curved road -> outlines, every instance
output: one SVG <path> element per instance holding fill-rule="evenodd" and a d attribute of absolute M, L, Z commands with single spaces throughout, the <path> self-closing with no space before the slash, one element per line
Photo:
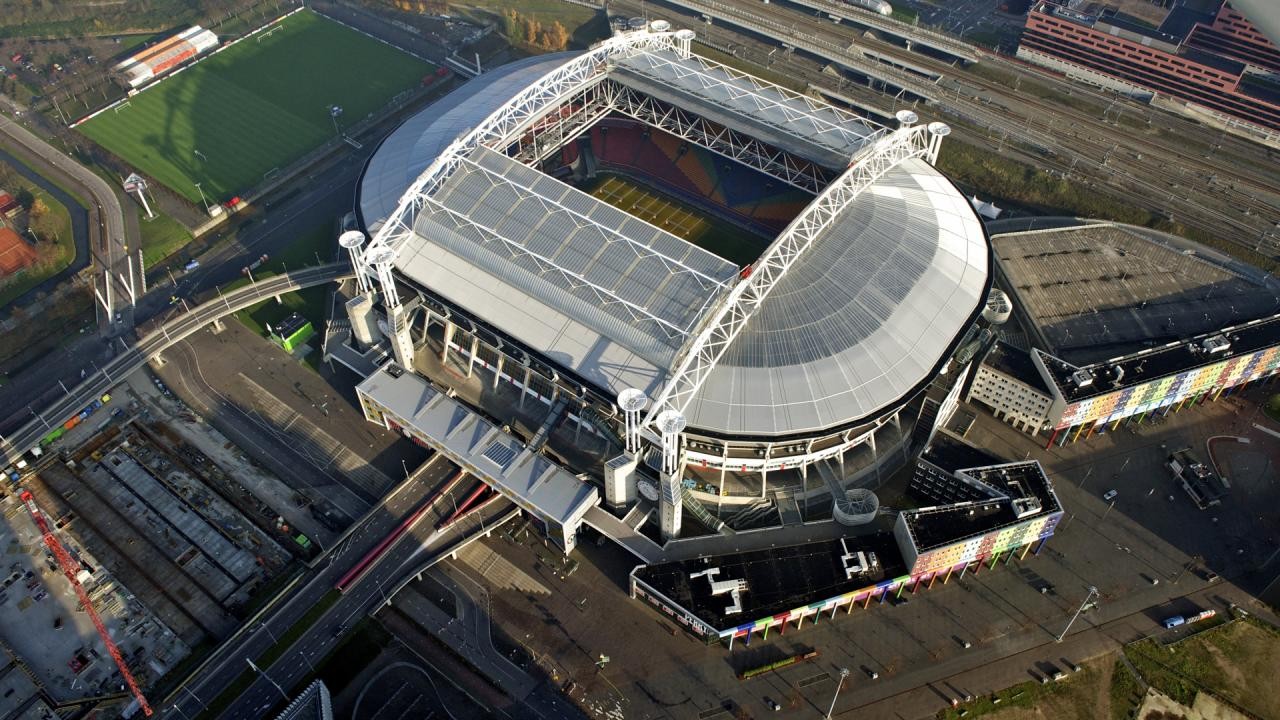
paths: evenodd
<path fill-rule="evenodd" d="M 237 311 L 280 294 L 351 277 L 352 273 L 347 263 L 336 263 L 294 271 L 245 286 L 197 306 L 162 324 L 100 368 L 98 372 L 83 381 L 50 406 L 38 413 L 33 412 L 34 418 L 0 444 L 5 464 L 15 463 L 21 454 L 35 446 L 42 437 L 155 356 L 209 324 Z"/>
<path fill-rule="evenodd" d="M 100 268 L 110 273 L 112 280 L 110 287 L 114 304 L 118 309 L 129 305 L 126 284 L 131 271 L 136 275 L 139 270 L 136 259 L 139 242 L 132 242 L 134 252 L 130 252 L 131 239 L 126 236 L 123 210 L 118 197 L 112 187 L 95 173 L 67 156 L 5 115 L 0 115 L 0 140 L 7 140 L 28 152 L 42 163 L 52 168 L 56 180 L 61 180 L 87 191 L 89 206 L 90 251 Z M 113 318 L 102 312 L 100 328 L 103 334 L 111 334 L 113 330 L 124 330 L 128 327 L 113 327 Z M 106 288 L 100 286 L 98 291 L 106 293 Z M 132 318 L 125 318 L 126 323 Z"/>

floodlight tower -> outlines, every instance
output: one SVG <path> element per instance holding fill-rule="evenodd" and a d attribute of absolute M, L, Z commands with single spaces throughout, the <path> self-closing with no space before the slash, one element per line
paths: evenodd
<path fill-rule="evenodd" d="M 934 121 L 928 124 L 927 129 L 930 135 L 927 156 L 927 161 L 932 165 L 936 165 L 937 160 L 943 138 L 950 134 L 951 128 L 946 123 Z"/>
<path fill-rule="evenodd" d="M 622 391 L 618 397 L 618 405 L 625 418 L 624 453 L 605 462 L 605 501 L 614 507 L 630 505 L 636 498 L 636 482 L 635 471 L 638 464 L 638 456 L 640 449 L 640 413 L 648 404 L 648 397 L 639 389 L 629 388 Z"/>
<path fill-rule="evenodd" d="M 696 35 L 694 31 L 689 29 L 682 29 L 674 32 L 675 47 L 675 51 L 678 57 L 682 59 L 688 59 L 691 55 L 691 44 Z"/>
<path fill-rule="evenodd" d="M 365 234 L 357 230 L 351 230 L 342 233 L 339 238 L 339 245 L 348 251 L 359 289 L 362 294 L 369 294 L 372 290 L 364 260 L 362 247 L 365 239 Z"/>
<path fill-rule="evenodd" d="M 686 420 L 683 414 L 674 410 L 665 410 L 656 417 L 656 424 L 661 434 L 662 446 L 662 470 L 660 480 L 660 518 L 662 539 L 667 540 L 678 536 L 681 528 L 682 514 L 682 498 L 683 460 L 681 442 L 681 433 L 686 426 Z"/>
<path fill-rule="evenodd" d="M 383 247 L 372 252 L 367 259 L 368 263 L 374 267 L 381 287 L 383 305 L 387 309 L 388 321 L 392 331 L 392 349 L 397 362 L 403 368 L 411 371 L 414 367 L 412 343 L 408 315 L 400 301 L 392 273 L 396 253 L 392 248 Z"/>
<path fill-rule="evenodd" d="M 356 345 L 362 350 L 367 349 L 381 339 L 382 334 L 378 327 L 373 311 L 374 292 L 368 275 L 363 252 L 364 234 L 359 231 L 353 230 L 342 233 L 339 238 L 339 245 L 348 251 L 355 274 L 359 294 L 347 301 L 346 308 Z"/>
<path fill-rule="evenodd" d="M 895 116 L 899 123 L 899 126 L 903 128 L 911 126 L 918 121 L 918 116 L 916 112 L 908 109 L 904 109 L 896 111 Z"/>

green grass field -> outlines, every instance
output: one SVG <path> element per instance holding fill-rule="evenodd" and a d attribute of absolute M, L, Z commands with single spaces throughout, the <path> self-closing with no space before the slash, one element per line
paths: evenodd
<path fill-rule="evenodd" d="M 261 183 L 266 173 L 289 164 L 335 135 L 328 108 L 336 103 L 345 110 L 338 122 L 346 128 L 386 105 L 398 93 L 416 87 L 434 68 L 429 64 L 306 10 L 286 19 L 268 36 L 257 35 L 197 64 L 132 98 L 129 104 L 103 113 L 79 127 L 81 132 L 148 175 L 196 203 L 201 200 L 194 183 L 201 182 L 206 197 L 222 202 Z"/>
<path fill-rule="evenodd" d="M 745 265 L 755 261 L 767 246 L 768 240 L 712 217 L 675 199 L 659 193 L 630 179 L 610 174 L 601 174 L 595 183 L 585 189 L 593 196 L 617 208 L 738 265 Z"/>

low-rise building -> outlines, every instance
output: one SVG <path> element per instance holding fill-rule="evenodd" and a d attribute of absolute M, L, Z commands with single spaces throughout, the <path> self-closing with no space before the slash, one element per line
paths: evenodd
<path fill-rule="evenodd" d="M 1037 434 L 1047 426 L 1053 398 L 1047 385 L 1028 353 L 1000 341 L 993 345 L 977 368 L 965 398 L 967 402 L 977 401 L 990 408 L 996 417 L 1025 432 Z"/>

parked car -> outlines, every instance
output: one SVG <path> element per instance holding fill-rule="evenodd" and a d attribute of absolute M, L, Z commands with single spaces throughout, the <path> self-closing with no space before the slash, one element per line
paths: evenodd
<path fill-rule="evenodd" d="M 1118 490 L 1112 489 L 1105 493 L 1103 496 L 1104 501 L 1112 501 L 1118 496 Z"/>

